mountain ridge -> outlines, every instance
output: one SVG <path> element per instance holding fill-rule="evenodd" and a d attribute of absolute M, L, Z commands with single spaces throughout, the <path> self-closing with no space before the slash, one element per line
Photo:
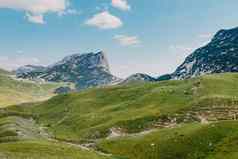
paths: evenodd
<path fill-rule="evenodd" d="M 187 57 L 182 64 L 178 66 L 176 70 L 171 74 L 163 75 L 157 78 L 152 77 L 146 74 L 139 73 L 131 75 L 123 80 L 113 75 L 110 71 L 109 63 L 104 52 L 102 51 L 94 53 L 79 54 L 75 54 L 67 56 L 60 61 L 47 67 L 35 66 L 28 65 L 20 68 L 17 71 L 17 76 L 21 78 L 28 78 L 32 79 L 37 78 L 48 81 L 61 82 L 71 82 L 76 83 L 76 87 L 80 90 L 88 88 L 123 83 L 142 81 L 151 82 L 155 81 L 174 80 L 178 80 L 190 78 L 207 74 L 230 72 L 238 72 L 238 27 L 230 29 L 222 29 L 215 34 L 209 43 L 204 46 L 197 49 Z M 25 72 L 21 71 L 25 69 Z"/>
<path fill-rule="evenodd" d="M 43 69 L 35 69 L 23 71 L 19 68 L 16 72 L 20 72 L 17 75 L 18 78 L 36 79 L 40 79 L 44 81 L 63 82 L 70 82 L 75 83 L 77 90 L 82 90 L 88 88 L 100 86 L 109 85 L 119 82 L 121 79 L 115 76 L 110 72 L 110 68 L 105 53 L 102 51 L 95 53 L 75 54 L 67 56 L 60 61 L 48 66 Z"/>
<path fill-rule="evenodd" d="M 215 35 L 208 44 L 196 50 L 188 56 L 186 58 L 184 62 L 176 69 L 174 73 L 172 73 L 172 79 L 185 79 L 194 77 L 206 74 L 220 73 L 229 72 L 238 72 L 238 27 L 231 29 L 223 29 L 217 32 Z"/>

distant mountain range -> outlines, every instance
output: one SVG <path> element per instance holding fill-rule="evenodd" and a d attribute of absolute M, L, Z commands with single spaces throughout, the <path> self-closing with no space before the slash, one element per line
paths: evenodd
<path fill-rule="evenodd" d="M 76 84 L 77 90 L 80 90 L 93 87 L 117 84 L 118 83 L 124 84 L 134 82 L 151 82 L 167 80 L 174 79 L 185 79 L 194 77 L 206 74 L 216 73 L 231 72 L 238 72 L 238 27 L 233 29 L 225 30 L 220 30 L 212 39 L 207 45 L 198 49 L 187 57 L 183 63 L 178 67 L 174 73 L 170 74 L 163 75 L 157 78 L 152 77 L 146 74 L 139 73 L 132 75 L 127 78 L 123 80 L 115 76 L 110 72 L 110 68 L 106 57 L 104 52 L 80 54 L 76 54 L 66 57 L 62 60 L 54 64 L 47 67 L 39 66 L 35 66 L 29 65 L 21 67 L 15 71 L 18 78 L 22 78 L 34 80 L 38 80 L 58 82 L 71 82 Z"/>

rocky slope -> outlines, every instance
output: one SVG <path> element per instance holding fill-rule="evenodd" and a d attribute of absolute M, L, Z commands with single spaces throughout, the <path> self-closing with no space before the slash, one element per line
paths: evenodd
<path fill-rule="evenodd" d="M 156 79 L 146 74 L 139 73 L 135 73 L 137 74 L 134 74 L 130 76 L 121 82 L 121 84 L 124 84 L 136 82 L 155 82 L 156 80 Z"/>
<path fill-rule="evenodd" d="M 106 57 L 103 52 L 98 52 L 99 53 L 76 54 L 66 57 L 62 60 L 58 62 L 43 69 L 35 69 L 27 67 L 19 68 L 16 72 L 18 72 L 17 75 L 18 78 L 35 79 L 39 79 L 47 81 L 60 82 L 70 82 L 75 83 L 78 90 L 80 90 L 92 87 L 112 84 L 121 80 L 111 74 L 108 62 Z M 23 68 L 28 68 L 24 70 Z"/>
<path fill-rule="evenodd" d="M 46 67 L 33 65 L 24 65 L 26 66 L 19 67 L 15 72 L 17 77 L 26 77 L 32 73 L 34 72 L 34 74 L 39 74 L 45 71 L 46 69 Z M 34 77 L 33 73 L 32 76 L 33 77 Z"/>
<path fill-rule="evenodd" d="M 185 79 L 205 74 L 217 73 L 230 72 L 238 72 L 238 28 L 233 28 L 235 29 L 224 30 L 220 30 L 207 45 L 198 49 L 186 58 L 182 65 L 180 65 L 172 75 L 173 80 L 174 79 Z"/>

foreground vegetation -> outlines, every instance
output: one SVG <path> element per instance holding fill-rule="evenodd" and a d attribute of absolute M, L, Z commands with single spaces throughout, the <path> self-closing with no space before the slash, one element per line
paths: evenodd
<path fill-rule="evenodd" d="M 225 121 L 223 122 L 213 123 L 204 125 L 200 124 L 185 124 L 173 129 L 169 128 L 162 129 L 144 136 L 124 137 L 101 141 L 97 144 L 99 149 L 106 152 L 120 155 L 130 159 L 225 159 L 236 159 L 238 154 L 237 155 L 238 129 L 238 121 Z"/>
<path fill-rule="evenodd" d="M 0 144 L 0 151 L 4 152 L 1 146 L 5 144 L 16 144 L 35 141 L 36 138 L 45 141 L 49 145 L 49 138 L 56 141 L 78 144 L 90 144 L 91 147 L 98 151 L 112 154 L 121 159 L 175 159 L 179 158 L 188 159 L 220 159 L 225 157 L 229 159 L 237 159 L 238 155 L 236 151 L 238 138 L 238 100 L 238 74 L 227 73 L 223 74 L 210 75 L 183 81 L 166 81 L 155 83 L 142 83 L 93 89 L 77 93 L 73 93 L 56 96 L 47 101 L 33 104 L 24 104 L 0 109 L 0 137 L 2 132 L 2 137 L 12 131 L 16 131 L 17 140 L 14 140 L 15 143 L 8 143 Z M 13 126 L 12 121 L 17 125 L 21 125 L 15 121 L 22 121 L 26 126 L 25 128 L 10 129 L 10 131 L 2 131 L 8 125 Z M 26 134 L 19 137 L 19 129 L 21 133 Z M 23 151 L 16 147 L 15 150 Z M 68 152 L 58 152 L 63 154 Z M 78 158 L 74 156 L 71 158 Z"/>
<path fill-rule="evenodd" d="M 111 157 L 106 157 L 95 153 L 95 152 L 83 150 L 79 148 L 72 146 L 64 144 L 57 143 L 44 141 L 38 141 L 40 140 L 36 141 L 21 141 L 15 142 L 1 143 L 0 146 L 0 158 L 3 159 L 108 159 Z"/>
<path fill-rule="evenodd" d="M 0 118 L 0 158 L 3 159 L 63 159 L 117 159 L 112 157 L 103 155 L 91 150 L 86 150 L 79 146 L 68 143 L 55 140 L 51 138 L 51 134 L 48 134 L 43 128 L 38 125 L 28 116 L 23 117 L 11 115 L 6 116 L 2 115 Z"/>

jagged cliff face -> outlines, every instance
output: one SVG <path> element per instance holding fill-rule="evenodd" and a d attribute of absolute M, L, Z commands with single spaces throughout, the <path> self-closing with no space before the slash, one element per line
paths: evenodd
<path fill-rule="evenodd" d="M 17 75 L 19 78 L 38 79 L 42 79 L 46 81 L 61 82 L 71 82 L 75 83 L 78 90 L 84 89 L 92 87 L 112 84 L 119 81 L 120 79 L 116 77 L 111 74 L 108 62 L 106 57 L 104 53 L 102 52 L 97 52 L 99 53 L 77 54 L 76 54 L 66 57 L 62 60 L 53 65 L 49 66 L 42 71 L 41 72 L 37 71 L 37 72 L 34 70 L 25 72 Z"/>
<path fill-rule="evenodd" d="M 232 72 L 238 72 L 238 28 L 233 28 L 235 29 L 226 30 L 222 30 L 217 33 L 211 41 L 210 43 L 203 47 L 198 49 L 193 53 L 187 57 L 183 64 L 177 68 L 175 72 L 172 74 L 172 78 L 175 79 L 184 79 L 194 77 L 205 74 L 215 73 Z"/>

